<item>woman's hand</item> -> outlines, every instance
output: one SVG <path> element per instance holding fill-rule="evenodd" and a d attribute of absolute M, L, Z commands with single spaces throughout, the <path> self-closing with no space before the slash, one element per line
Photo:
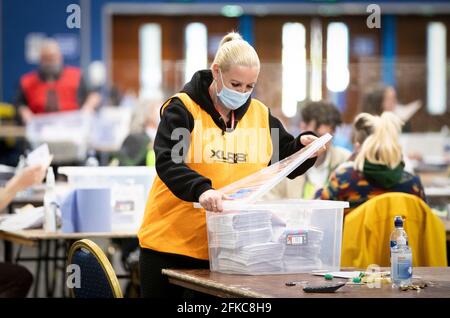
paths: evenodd
<path fill-rule="evenodd" d="M 300 137 L 300 141 L 302 145 L 306 146 L 319 138 L 313 135 L 304 135 Z M 317 157 L 324 153 L 327 149 L 327 145 L 325 145 L 316 152 L 312 157 Z"/>
<path fill-rule="evenodd" d="M 14 192 L 18 192 L 22 191 L 31 186 L 41 183 L 44 178 L 46 173 L 47 167 L 43 165 L 36 165 L 27 167 L 17 175 L 13 177 L 9 183 Z"/>
<path fill-rule="evenodd" d="M 199 198 L 199 202 L 203 208 L 204 208 L 208 211 L 213 212 L 222 212 L 223 210 L 222 200 L 229 199 L 229 197 L 224 194 L 220 191 L 211 189 L 212 190 L 208 190 L 201 194 Z"/>

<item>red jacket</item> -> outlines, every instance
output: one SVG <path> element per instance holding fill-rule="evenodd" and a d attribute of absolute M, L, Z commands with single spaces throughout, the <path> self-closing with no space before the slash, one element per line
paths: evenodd
<path fill-rule="evenodd" d="M 28 106 L 34 114 L 46 112 L 47 98 L 48 90 L 53 89 L 56 91 L 58 110 L 63 111 L 76 110 L 80 108 L 78 101 L 77 95 L 79 84 L 80 86 L 81 73 L 79 69 L 75 67 L 65 67 L 56 81 L 52 82 L 43 81 L 36 70 L 26 74 L 21 77 L 20 83 L 22 91 L 27 101 Z"/>

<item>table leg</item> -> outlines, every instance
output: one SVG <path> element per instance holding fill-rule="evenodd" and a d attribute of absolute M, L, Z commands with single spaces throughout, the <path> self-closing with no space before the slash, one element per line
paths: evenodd
<path fill-rule="evenodd" d="M 66 287 L 67 271 L 66 271 L 68 263 L 67 264 L 67 259 L 69 252 L 70 248 L 75 241 L 76 240 L 69 240 L 71 239 L 63 241 L 63 251 L 65 259 L 62 274 L 63 275 L 62 282 L 62 287 L 61 285 L 62 291 L 62 297 L 65 298 L 67 297 L 66 291 L 67 291 Z"/>
<path fill-rule="evenodd" d="M 4 240 L 4 261 L 8 263 L 12 263 L 13 257 L 13 247 L 12 243 L 6 240 Z"/>
<path fill-rule="evenodd" d="M 45 278 L 45 286 L 46 296 L 49 298 L 53 298 L 54 296 L 57 267 L 57 240 L 48 240 L 44 243 L 46 243 L 44 262 L 45 270 L 44 268 Z M 54 244 L 54 256 L 51 255 L 51 245 Z M 53 268 L 51 268 L 51 264 L 53 264 Z"/>
<path fill-rule="evenodd" d="M 34 297 L 35 298 L 39 297 L 38 296 L 38 292 L 40 277 L 41 270 L 42 252 L 42 244 L 43 244 L 41 240 L 39 240 L 38 243 L 38 250 L 37 263 L 37 267 L 35 275 Z"/>
<path fill-rule="evenodd" d="M 13 245 L 10 241 L 6 240 L 4 240 L 4 262 L 11 263 L 12 263 L 13 257 Z M 7 213 L 10 214 L 14 213 L 13 212 L 13 205 L 12 203 L 8 205 Z"/>

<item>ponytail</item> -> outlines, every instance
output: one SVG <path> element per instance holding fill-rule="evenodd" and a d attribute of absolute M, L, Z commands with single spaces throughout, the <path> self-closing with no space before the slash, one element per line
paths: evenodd
<path fill-rule="evenodd" d="M 403 122 L 394 114 L 390 112 L 385 112 L 380 116 L 372 116 L 373 132 L 363 143 L 360 151 L 355 160 L 355 169 L 363 172 L 364 162 L 366 160 L 373 164 L 385 165 L 392 169 L 398 166 L 402 160 L 402 150 L 399 141 L 399 136 Z"/>

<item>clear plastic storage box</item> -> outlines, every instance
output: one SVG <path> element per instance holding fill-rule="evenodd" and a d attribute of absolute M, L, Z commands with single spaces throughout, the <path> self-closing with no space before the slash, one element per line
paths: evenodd
<path fill-rule="evenodd" d="M 210 266 L 211 270 L 223 273 L 256 275 L 298 273 L 317 271 L 340 271 L 343 216 L 343 210 L 348 206 L 348 202 L 313 200 L 296 200 L 258 201 L 258 198 L 268 191 L 330 140 L 331 136 L 327 134 L 294 155 L 221 189 L 226 194 L 235 199 L 224 201 L 224 212 L 218 213 L 206 211 Z M 195 207 L 201 207 L 196 202 Z"/>
<path fill-rule="evenodd" d="M 33 149 L 36 148 L 42 144 L 47 143 L 49 147 L 50 152 L 53 156 L 53 162 L 61 163 L 77 161 L 82 161 L 86 158 L 86 154 L 88 149 L 88 143 L 92 120 L 93 116 L 81 111 L 67 111 L 54 113 L 35 115 L 26 127 L 26 137 Z"/>
<path fill-rule="evenodd" d="M 137 230 L 141 224 L 149 191 L 156 174 L 155 168 L 141 166 L 143 167 L 59 167 L 58 173 L 66 175 L 68 179 L 69 186 L 74 189 L 78 188 L 107 187 L 111 189 L 112 225 L 112 230 Z"/>

